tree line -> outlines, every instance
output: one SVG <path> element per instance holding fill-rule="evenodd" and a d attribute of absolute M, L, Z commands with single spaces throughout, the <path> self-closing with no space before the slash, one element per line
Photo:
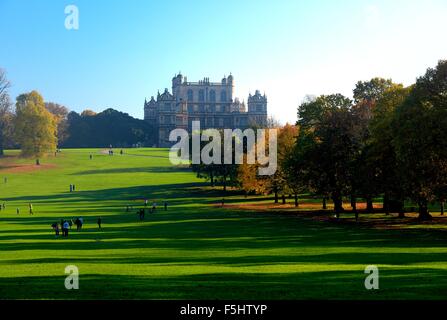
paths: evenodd
<path fill-rule="evenodd" d="M 389 79 L 374 78 L 369 81 L 358 81 L 353 91 L 353 99 L 337 94 L 308 97 L 299 105 L 297 112 L 298 120 L 295 125 L 288 125 L 278 128 L 278 169 L 274 175 L 265 177 L 257 175 L 256 165 L 198 165 L 192 166 L 199 176 L 209 179 L 213 184 L 217 181 L 225 186 L 230 185 L 248 193 L 273 194 L 276 202 L 288 195 L 294 195 L 295 205 L 299 205 L 299 195 L 306 192 L 322 197 L 324 210 L 328 199 L 332 200 L 337 217 L 345 210 L 344 201 L 349 200 L 353 212 L 358 216 L 357 199 L 364 199 L 367 204 L 367 212 L 373 212 L 373 198 L 383 198 L 383 212 L 398 212 L 400 217 L 404 216 L 404 202 L 409 200 L 418 205 L 420 219 L 430 219 L 429 204 L 436 201 L 441 204 L 441 214 L 444 214 L 444 205 L 447 195 L 447 61 L 440 61 L 435 68 L 429 68 L 413 85 L 406 87 Z"/>
<path fill-rule="evenodd" d="M 111 146 L 118 147 L 151 146 L 157 143 L 155 139 L 155 128 L 145 121 L 133 118 L 127 114 L 109 108 L 98 114 L 88 109 L 79 114 L 59 104 L 51 102 L 45 102 L 42 96 L 36 91 L 19 95 L 16 99 L 16 104 L 12 103 L 9 93 L 10 85 L 4 70 L 0 69 L 0 157 L 6 148 L 20 148 L 24 157 L 36 157 L 36 163 L 40 163 L 38 159 L 46 154 L 55 152 L 57 148 L 68 148 L 107 147 Z"/>

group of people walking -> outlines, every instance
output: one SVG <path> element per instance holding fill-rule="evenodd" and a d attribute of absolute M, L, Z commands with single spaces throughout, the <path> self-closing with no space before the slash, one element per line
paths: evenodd
<path fill-rule="evenodd" d="M 57 223 L 57 222 L 52 224 L 51 226 L 53 229 L 55 233 L 55 238 L 59 237 L 61 230 L 62 232 L 62 236 L 64 237 L 68 237 L 69 229 L 70 227 L 71 229 L 70 223 L 66 220 L 61 220 L 61 224 Z"/>
<path fill-rule="evenodd" d="M 34 215 L 34 212 L 33 205 L 34 204 L 30 203 L 28 205 L 29 210 L 29 214 L 32 215 Z M 7 204 L 4 203 L 0 204 L 0 212 L 6 210 L 6 205 Z M 16 210 L 16 214 L 19 215 L 20 213 L 20 208 L 17 207 Z"/>
<path fill-rule="evenodd" d="M 144 208 L 140 208 L 137 212 L 140 221 L 143 221 L 145 216 L 146 210 L 149 205 L 148 201 L 146 198 L 144 201 Z M 149 208 L 149 213 L 152 214 L 156 212 L 157 208 L 157 204 L 154 200 L 154 203 L 153 201 L 150 210 Z M 167 201 L 164 201 L 164 210 L 167 211 L 168 209 L 168 205 Z M 126 212 L 129 212 L 132 208 L 132 206 L 131 205 L 127 205 L 126 210 Z"/>
<path fill-rule="evenodd" d="M 69 234 L 69 230 L 71 230 L 73 225 L 76 225 L 76 229 L 77 231 L 81 231 L 84 224 L 84 221 L 82 217 L 79 217 L 75 219 L 71 219 L 67 220 L 61 219 L 60 223 L 58 222 L 52 224 L 51 226 L 55 233 L 55 238 L 59 237 L 59 236 L 62 231 L 62 236 L 67 238 Z M 100 229 L 102 229 L 102 218 L 98 216 L 97 222 L 99 230 Z"/>

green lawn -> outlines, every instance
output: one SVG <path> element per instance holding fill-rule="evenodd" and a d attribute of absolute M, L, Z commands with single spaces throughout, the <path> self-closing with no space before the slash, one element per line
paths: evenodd
<path fill-rule="evenodd" d="M 25 168 L 11 168 L 12 164 L 22 165 L 33 162 L 9 157 L 0 160 L 0 202 L 6 202 L 6 210 L 0 211 L 0 298 L 49 299 L 346 299 L 445 299 L 447 295 L 447 236 L 445 228 L 430 230 L 419 228 L 384 230 L 349 224 L 340 224 L 317 221 L 294 214 L 277 214 L 270 212 L 245 211 L 214 206 L 221 198 L 220 191 L 210 190 L 187 169 L 171 167 L 164 149 L 128 149 L 125 155 L 107 156 L 96 150 L 65 150 L 55 158 L 51 157 L 41 161 L 54 166 L 32 171 Z M 167 198 L 170 210 L 146 216 L 145 222 L 139 222 L 135 212 L 125 213 L 125 205 L 142 206 L 144 197 L 161 203 Z M 62 218 L 79 217 L 85 220 L 84 231 L 72 231 L 68 239 L 55 239 L 50 225 Z M 380 290 L 369 291 L 364 288 L 364 270 L 367 265 L 377 265 L 380 270 Z M 77 265 L 80 272 L 80 289 L 68 291 L 64 286 L 66 265 Z M 226 201 L 252 201 L 257 199 L 233 195 Z M 102 216 L 104 229 L 100 232 L 95 223 L 98 216 Z M 30 201 L 34 206 L 35 215 L 30 216 L 26 210 Z M 69 194 L 69 183 L 75 183 L 78 191 Z M 8 176 L 8 183 L 3 183 L 3 176 Z M 16 215 L 16 207 L 21 209 L 20 215 Z M 89 153 L 95 156 L 89 161 Z"/>

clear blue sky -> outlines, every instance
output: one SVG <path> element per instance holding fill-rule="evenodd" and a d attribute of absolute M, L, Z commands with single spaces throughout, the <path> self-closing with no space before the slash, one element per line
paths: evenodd
<path fill-rule="evenodd" d="M 77 112 L 88 108 L 99 111 L 111 106 L 142 119 L 144 99 L 171 85 L 171 78 L 180 70 L 191 82 L 208 76 L 213 82 L 232 72 L 235 78 L 236 95 L 243 100 L 257 88 L 266 93 L 269 99 L 269 112 L 283 122 L 296 120 L 296 108 L 306 94 L 324 94 L 337 92 L 350 95 L 355 82 L 376 76 L 389 77 L 409 85 L 429 67 L 435 65 L 439 59 L 447 59 L 447 0 L 384 0 L 370 1 L 354 0 L 334 1 L 264 0 L 193 0 L 187 1 L 119 0 L 0 0 L 0 28 L 1 32 L 0 67 L 5 68 L 13 85 L 11 96 L 36 89 L 48 100 L 60 103 Z M 76 4 L 80 12 L 80 28 L 77 32 L 64 29 L 65 5 Z"/>

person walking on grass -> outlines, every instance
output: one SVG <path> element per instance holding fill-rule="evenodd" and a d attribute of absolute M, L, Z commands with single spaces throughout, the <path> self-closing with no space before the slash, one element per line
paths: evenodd
<path fill-rule="evenodd" d="M 137 213 L 139 216 L 139 220 L 142 221 L 144 220 L 144 209 L 139 209 Z"/>
<path fill-rule="evenodd" d="M 19 215 L 20 213 L 20 211 L 18 207 L 16 210 L 16 214 Z"/>
<path fill-rule="evenodd" d="M 67 237 L 68 237 L 69 229 L 69 223 L 66 221 L 64 221 L 63 226 L 64 236 Z"/>
<path fill-rule="evenodd" d="M 98 227 L 99 229 L 103 229 L 101 227 L 102 220 L 100 216 L 97 221 Z"/>
<path fill-rule="evenodd" d="M 164 204 L 164 210 L 167 211 L 168 205 L 167 201 L 165 201 Z"/>
<path fill-rule="evenodd" d="M 32 215 L 33 215 L 33 206 L 30 202 L 29 204 L 29 214 Z"/>
<path fill-rule="evenodd" d="M 55 235 L 56 239 L 59 235 L 59 226 L 57 222 L 52 224 L 52 229 L 53 229 L 55 233 Z"/>

